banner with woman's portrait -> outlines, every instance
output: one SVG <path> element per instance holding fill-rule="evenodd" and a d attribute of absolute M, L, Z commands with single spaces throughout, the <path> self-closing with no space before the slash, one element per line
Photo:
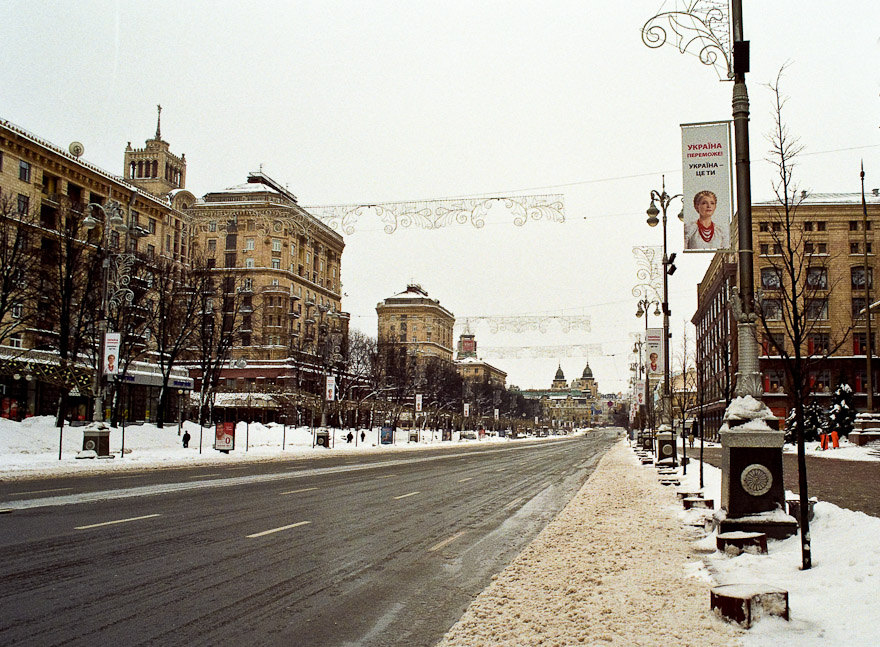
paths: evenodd
<path fill-rule="evenodd" d="M 733 214 L 730 121 L 692 124 L 682 124 L 683 211 L 684 217 L 684 251 L 714 251 L 731 249 L 731 218 Z"/>

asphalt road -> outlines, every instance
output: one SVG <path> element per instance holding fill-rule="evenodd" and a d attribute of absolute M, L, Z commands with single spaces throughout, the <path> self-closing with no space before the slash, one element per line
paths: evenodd
<path fill-rule="evenodd" d="M 173 645 L 204 646 L 278 645 L 327 646 L 433 645 L 496 573 L 521 551 L 583 484 L 617 434 L 599 431 L 583 437 L 536 443 L 489 444 L 470 449 L 453 446 L 430 452 L 389 453 L 376 457 L 349 457 L 131 473 L 110 482 L 106 476 L 0 483 L 0 507 L 14 510 L 0 517 L 0 645 Z"/>

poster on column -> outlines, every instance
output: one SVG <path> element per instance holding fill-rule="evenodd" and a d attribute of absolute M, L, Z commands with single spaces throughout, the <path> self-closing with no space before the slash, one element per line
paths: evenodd
<path fill-rule="evenodd" d="M 648 328 L 646 332 L 646 340 L 647 368 L 649 376 L 654 377 L 660 376 L 664 374 L 663 340 L 663 328 Z"/>
<path fill-rule="evenodd" d="M 103 370 L 103 375 L 118 375 L 118 364 L 119 352 L 121 341 L 121 333 L 115 332 L 107 332 L 104 337 L 104 347 Z"/>
<path fill-rule="evenodd" d="M 730 121 L 693 124 L 682 124 L 682 158 L 683 180 L 682 197 L 684 220 L 684 252 L 731 250 L 730 230 L 733 211 L 730 130 Z"/>
<path fill-rule="evenodd" d="M 641 380 L 636 380 L 634 383 L 634 387 L 635 391 L 634 396 L 634 402 L 639 406 L 645 405 L 645 380 Z"/>

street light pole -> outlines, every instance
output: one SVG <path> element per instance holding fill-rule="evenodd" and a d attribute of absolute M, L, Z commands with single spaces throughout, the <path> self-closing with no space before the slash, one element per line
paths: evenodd
<path fill-rule="evenodd" d="M 671 362 L 669 346 L 670 333 L 669 328 L 670 312 L 668 298 L 668 277 L 676 271 L 674 263 L 675 254 L 668 255 L 667 244 L 667 209 L 674 199 L 681 198 L 682 194 L 668 195 L 665 189 L 665 176 L 662 176 L 662 188 L 660 193 L 653 189 L 650 194 L 651 203 L 647 211 L 648 216 L 647 224 L 652 227 L 656 226 L 659 221 L 657 215 L 662 213 L 663 246 L 663 301 L 662 305 L 663 319 L 664 388 L 663 399 L 663 424 L 668 425 L 674 439 L 674 433 L 672 427 L 672 402 L 670 384 L 670 366 Z M 673 466 L 677 463 L 676 451 L 672 452 Z M 656 208 L 655 202 L 660 202 L 660 211 Z M 679 213 L 679 219 L 683 221 L 683 213 Z"/>
<path fill-rule="evenodd" d="M 862 162 L 860 174 L 863 212 L 863 228 L 864 260 L 863 275 L 865 294 L 866 332 L 867 339 L 866 350 L 866 368 L 867 412 L 873 412 L 873 379 L 872 370 L 873 340 L 871 314 L 871 299 L 870 282 L 871 276 L 868 263 L 868 245 L 867 230 L 868 224 L 864 185 L 864 167 Z"/>

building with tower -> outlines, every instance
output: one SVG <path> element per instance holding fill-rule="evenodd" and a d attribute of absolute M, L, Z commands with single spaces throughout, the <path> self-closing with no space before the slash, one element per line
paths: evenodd
<path fill-rule="evenodd" d="M 532 389 L 521 391 L 526 398 L 541 400 L 545 419 L 553 421 L 553 425 L 558 428 L 577 428 L 591 426 L 594 421 L 594 417 L 600 410 L 598 387 L 588 363 L 587 363 L 580 378 L 567 382 L 560 364 L 548 390 Z"/>

